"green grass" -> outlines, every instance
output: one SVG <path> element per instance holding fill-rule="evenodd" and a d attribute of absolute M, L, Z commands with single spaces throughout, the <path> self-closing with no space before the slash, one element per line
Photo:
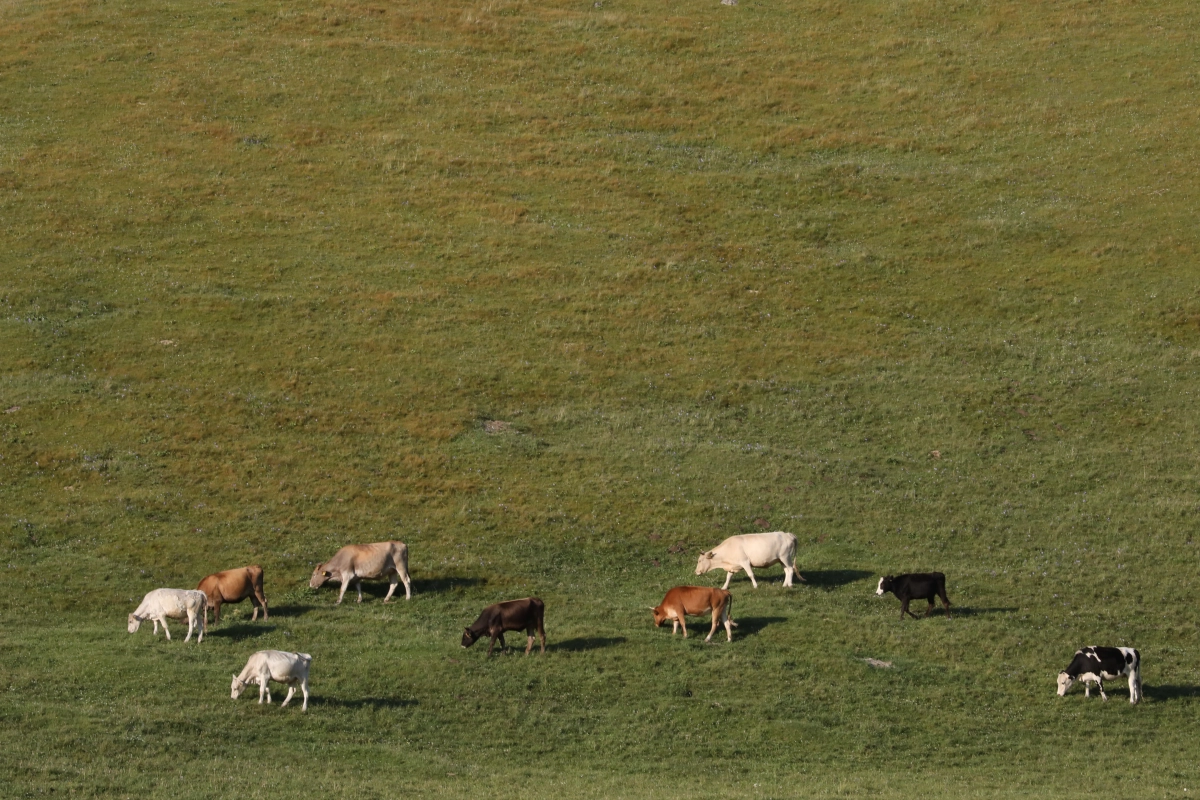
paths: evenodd
<path fill-rule="evenodd" d="M 587 2 L 192 4 L 77 1 L 0 4 L 0 540 L 7 588 L 0 609 L 0 773 L 11 796 L 762 796 L 1094 796 L 1099 792 L 1184 798 L 1200 790 L 1195 582 L 1200 335 L 1195 10 L 1188 2 L 1060 3 Z M 756 591 L 734 582 L 735 642 L 708 645 L 651 628 L 647 607 L 692 576 L 697 551 L 730 534 L 793 530 L 809 585 L 785 591 L 776 567 Z M 125 632 L 124 618 L 145 592 L 246 563 L 263 564 L 273 617 L 264 625 L 236 606 L 201 646 Z M 417 592 L 411 602 L 333 605 L 333 592 L 305 588 L 313 565 L 347 542 L 406 540 Z M 1131 644 L 1143 652 L 1146 703 L 1054 698 L 1054 676 L 1084 644 Z M 487 603 L 535 593 L 545 599 L 550 652 L 527 658 L 458 648 L 460 632 Z M 267 646 L 313 653 L 310 711 L 228 699 L 229 675 Z M 899 623 L 897 602 L 872 595 L 880 573 L 942 569 L 957 616 Z"/>

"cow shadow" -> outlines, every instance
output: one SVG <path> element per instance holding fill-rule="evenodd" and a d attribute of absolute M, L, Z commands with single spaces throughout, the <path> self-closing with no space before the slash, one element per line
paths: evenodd
<path fill-rule="evenodd" d="M 250 638 L 258 637 L 276 631 L 276 625 L 248 622 L 246 623 L 223 623 L 216 627 L 210 626 L 206 632 L 207 637 L 227 638 L 235 642 Z"/>
<path fill-rule="evenodd" d="M 805 579 L 805 583 L 809 586 L 826 590 L 830 590 L 851 583 L 873 577 L 875 573 L 862 570 L 826 570 L 808 571 L 801 571 Z"/>
<path fill-rule="evenodd" d="M 1019 611 L 1019 607 L 1003 607 L 981 608 L 951 605 L 951 615 L 955 617 L 961 616 L 965 617 L 991 615 L 992 614 L 1005 614 Z M 920 616 L 921 612 L 917 609 L 910 606 Z M 930 616 L 937 616 L 937 610 L 935 614 Z M 940 602 L 938 608 L 941 609 Z"/>
<path fill-rule="evenodd" d="M 547 650 L 558 651 L 579 652 L 600 649 L 626 643 L 626 637 L 579 637 L 549 645 Z"/>
<path fill-rule="evenodd" d="M 287 605 L 275 606 L 273 605 L 269 607 L 269 615 L 289 618 L 303 616 L 313 609 L 313 606 L 307 605 Z"/>
<path fill-rule="evenodd" d="M 412 580 L 413 594 L 430 594 L 439 593 L 461 589 L 480 587 L 487 584 L 487 578 L 465 577 L 447 577 L 430 579 Z"/>
<path fill-rule="evenodd" d="M 737 617 L 733 621 L 737 623 L 737 628 L 734 629 L 735 638 L 741 637 L 752 636 L 757 634 L 770 625 L 788 621 L 786 617 Z"/>
<path fill-rule="evenodd" d="M 310 696 L 310 702 L 332 707 L 355 709 L 367 708 L 376 709 L 399 709 L 418 705 L 418 701 L 414 699 L 379 697 L 369 697 L 352 699 L 332 698 L 322 697 L 314 694 Z"/>
<path fill-rule="evenodd" d="M 1143 685 L 1143 693 L 1148 697 L 1156 701 L 1166 701 L 1184 698 L 1200 697 L 1200 686 L 1172 685 L 1159 685 L 1153 686 Z"/>

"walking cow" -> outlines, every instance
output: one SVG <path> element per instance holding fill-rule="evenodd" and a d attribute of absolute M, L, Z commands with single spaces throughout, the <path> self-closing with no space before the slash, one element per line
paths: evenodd
<path fill-rule="evenodd" d="M 264 621 L 268 619 L 267 603 L 263 589 L 263 571 L 260 566 L 254 565 L 220 572 L 207 576 L 199 582 L 198 589 L 206 595 L 209 607 L 214 612 L 214 624 L 218 624 L 221 605 L 225 603 L 238 603 L 249 597 L 253 608 L 252 621 L 256 621 L 260 606 L 263 613 Z"/>
<path fill-rule="evenodd" d="M 391 585 L 383 602 L 389 602 L 400 580 L 405 585 L 406 599 L 411 599 L 411 583 L 408 571 L 408 556 L 407 547 L 403 542 L 390 541 L 363 545 L 348 545 L 342 548 L 328 561 L 317 565 L 311 577 L 310 588 L 317 589 L 329 579 L 339 581 L 341 585 L 337 603 L 340 604 L 351 581 L 355 581 L 358 594 L 358 602 L 362 603 L 362 578 L 373 579 L 391 576 Z"/>
<path fill-rule="evenodd" d="M 935 572 L 931 573 L 917 573 L 882 577 L 875 594 L 881 596 L 890 591 L 901 601 L 901 621 L 906 613 L 916 619 L 916 615 L 909 610 L 909 602 L 914 599 L 926 599 L 929 605 L 924 616 L 928 617 L 934 608 L 934 598 L 939 596 L 948 618 L 950 617 L 950 606 L 945 587 L 945 577 L 943 573 Z"/>
<path fill-rule="evenodd" d="M 1090 697 L 1090 683 L 1097 684 L 1102 700 L 1108 700 L 1102 684 L 1104 679 L 1114 679 L 1127 674 L 1131 705 L 1138 703 L 1142 696 L 1142 688 L 1140 670 L 1140 655 L 1137 649 L 1125 647 L 1090 646 L 1076 651 L 1074 658 L 1066 670 L 1059 673 L 1057 695 L 1064 696 L 1076 680 L 1084 681 L 1086 697 Z"/>
<path fill-rule="evenodd" d="M 758 588 L 752 568 L 764 568 L 779 562 L 783 566 L 785 573 L 783 586 L 792 587 L 793 575 L 801 581 L 805 580 L 796 570 L 795 562 L 797 545 L 796 537 L 790 533 L 779 531 L 769 533 L 736 535 L 728 538 L 717 546 L 699 555 L 695 575 L 702 575 L 712 570 L 723 569 L 728 572 L 722 588 L 727 590 L 734 573 L 744 570 L 751 581 L 753 587 Z"/>
<path fill-rule="evenodd" d="M 482 635 L 488 635 L 491 640 L 488 651 L 488 656 L 492 654 L 495 643 L 498 639 L 503 650 L 505 646 L 504 635 L 506 631 L 526 630 L 528 640 L 525 655 L 529 654 L 533 647 L 535 630 L 540 637 L 541 653 L 545 653 L 544 604 L 540 598 L 530 597 L 523 599 L 507 601 L 491 605 L 485 608 L 473 624 L 465 628 L 461 642 L 463 648 L 471 647 Z"/>

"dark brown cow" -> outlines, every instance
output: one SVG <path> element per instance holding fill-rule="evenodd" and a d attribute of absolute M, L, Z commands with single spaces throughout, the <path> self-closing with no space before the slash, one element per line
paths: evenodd
<path fill-rule="evenodd" d="M 464 629 L 461 643 L 463 648 L 469 647 L 485 634 L 491 637 L 488 654 L 492 654 L 494 645 L 498 639 L 502 648 L 506 646 L 504 640 L 504 631 L 526 630 L 528 640 L 525 655 L 529 654 L 533 647 L 535 630 L 540 637 L 541 653 L 545 653 L 544 604 L 540 598 L 532 597 L 523 599 L 507 601 L 487 606 L 472 625 Z"/>
<path fill-rule="evenodd" d="M 712 611 L 712 627 L 705 641 L 709 642 L 723 621 L 727 634 L 727 642 L 732 640 L 731 626 L 737 626 L 729 617 L 731 611 L 732 601 L 731 593 L 723 589 L 691 586 L 679 586 L 669 590 L 659 606 L 651 607 L 656 628 L 669 618 L 673 623 L 673 636 L 682 626 L 684 638 L 688 638 L 685 617 L 689 615 L 698 616 Z"/>
<path fill-rule="evenodd" d="M 222 603 L 238 603 L 247 598 L 251 599 L 253 608 L 252 621 L 256 621 L 260 605 L 262 609 L 265 621 L 268 617 L 268 609 L 263 587 L 263 570 L 258 564 L 246 567 L 232 569 L 209 575 L 200 581 L 197 589 L 206 595 L 209 607 L 214 611 L 214 625 L 219 623 L 219 614 Z"/>

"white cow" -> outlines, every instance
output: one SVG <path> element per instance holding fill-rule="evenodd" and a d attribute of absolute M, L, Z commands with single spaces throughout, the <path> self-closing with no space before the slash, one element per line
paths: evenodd
<path fill-rule="evenodd" d="M 778 563 L 783 565 L 785 572 L 784 587 L 792 586 L 793 573 L 801 581 L 806 580 L 796 571 L 795 560 L 797 545 L 796 537 L 790 533 L 779 531 L 769 533 L 740 535 L 729 537 L 716 547 L 700 555 L 695 574 L 700 575 L 715 569 L 723 569 L 728 572 L 723 588 L 727 590 L 734 573 L 745 570 L 755 589 L 757 584 L 751 567 L 763 568 Z"/>
<path fill-rule="evenodd" d="M 297 683 L 300 687 L 303 695 L 302 711 L 306 711 L 309 694 L 309 669 L 312 659 L 312 655 L 274 650 L 262 650 L 252 655 L 239 675 L 233 677 L 231 688 L 231 699 L 237 699 L 247 685 L 257 684 L 260 688 L 259 697 L 259 704 L 263 703 L 264 692 L 267 704 L 272 703 L 268 684 L 272 680 L 289 685 L 289 689 L 286 697 L 281 706 L 286 706 L 295 693 Z"/>
<path fill-rule="evenodd" d="M 133 633 L 138 630 L 142 621 L 149 619 L 154 621 L 154 634 L 157 635 L 159 622 L 162 624 L 167 640 L 172 639 L 166 622 L 167 617 L 181 620 L 186 617 L 188 621 L 188 632 L 185 642 L 189 641 L 198 617 L 199 629 L 198 643 L 202 642 L 206 626 L 207 598 L 201 591 L 164 588 L 160 588 L 150 592 L 145 596 L 136 610 L 128 616 L 128 632 Z"/>

